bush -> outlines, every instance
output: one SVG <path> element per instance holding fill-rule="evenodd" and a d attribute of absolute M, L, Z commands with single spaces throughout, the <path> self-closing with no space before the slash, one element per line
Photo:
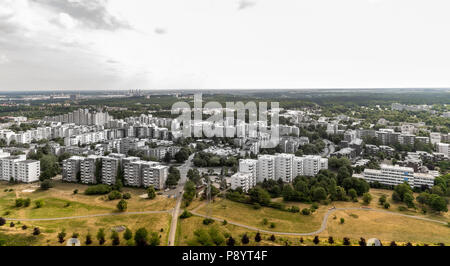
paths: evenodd
<path fill-rule="evenodd" d="M 257 210 L 260 209 L 261 209 L 261 205 L 257 203 L 254 203 L 253 205 L 253 209 Z"/>
<path fill-rule="evenodd" d="M 275 228 L 276 227 L 275 223 L 271 222 L 273 223 L 270 223 L 270 228 Z"/>
<path fill-rule="evenodd" d="M 300 212 L 300 211 L 299 207 L 295 206 L 291 206 L 288 210 L 289 212 L 296 213 Z"/>
<path fill-rule="evenodd" d="M 20 207 L 24 206 L 24 199 L 20 198 L 19 198 L 15 200 L 15 207 L 19 208 Z"/>
<path fill-rule="evenodd" d="M 131 194 L 127 192 L 128 193 L 124 193 L 122 196 L 123 199 L 131 199 Z"/>
<path fill-rule="evenodd" d="M 313 240 L 313 242 L 316 246 L 317 245 L 321 242 L 320 241 L 318 236 L 315 236 Z"/>
<path fill-rule="evenodd" d="M 148 199 L 154 199 L 156 196 L 156 192 L 153 186 L 150 186 L 147 190 Z"/>
<path fill-rule="evenodd" d="M 372 200 L 372 196 L 371 194 L 367 192 L 368 193 L 364 193 L 363 196 L 363 202 L 366 204 L 370 204 L 370 203 Z"/>
<path fill-rule="evenodd" d="M 274 235 L 270 235 L 272 236 L 268 239 L 273 242 L 276 240 L 276 239 Z"/>
<path fill-rule="evenodd" d="M 345 223 L 345 219 L 344 218 L 340 218 L 340 224 L 344 224 Z"/>
<path fill-rule="evenodd" d="M 14 222 L 11 222 L 10 225 L 10 227 L 14 227 L 15 226 Z"/>
<path fill-rule="evenodd" d="M 101 184 L 97 185 L 91 186 L 85 190 L 84 194 L 87 195 L 104 195 L 110 193 L 112 189 L 111 188 L 110 186 L 104 184 Z"/>
<path fill-rule="evenodd" d="M 53 187 L 53 185 L 49 179 L 45 179 L 47 180 L 42 181 L 40 185 L 40 188 L 43 190 L 47 190 Z"/>
<path fill-rule="evenodd" d="M 315 202 L 311 205 L 311 209 L 317 210 L 319 208 L 319 204 Z"/>
<path fill-rule="evenodd" d="M 31 199 L 30 198 L 26 198 L 23 203 L 24 207 L 29 207 L 31 203 Z"/>
<path fill-rule="evenodd" d="M 132 239 L 133 234 L 131 230 L 128 228 L 127 227 L 123 235 L 123 238 L 128 241 Z"/>
<path fill-rule="evenodd" d="M 22 228 L 22 230 L 26 230 L 28 227 L 25 225 L 23 225 Z"/>
<path fill-rule="evenodd" d="M 37 227 L 35 227 L 32 234 L 36 236 L 39 235 L 41 234 L 39 233 L 41 233 L 39 228 Z"/>
<path fill-rule="evenodd" d="M 108 195 L 108 198 L 110 201 L 120 199 L 122 199 L 122 195 L 119 191 L 115 190 L 111 191 Z"/>
<path fill-rule="evenodd" d="M 398 209 L 400 211 L 407 211 L 408 209 L 404 206 L 399 206 Z"/>
<path fill-rule="evenodd" d="M 0 217 L 0 226 L 2 226 L 6 224 L 6 220 L 2 217 Z"/>
<path fill-rule="evenodd" d="M 390 208 L 390 204 L 387 202 L 385 202 L 383 206 L 385 209 L 389 209 Z"/>
<path fill-rule="evenodd" d="M 208 225 L 214 223 L 214 220 L 210 218 L 206 218 L 203 220 L 203 224 L 206 225 Z"/>
<path fill-rule="evenodd" d="M 349 246 L 350 244 L 350 239 L 348 237 L 344 237 L 343 240 L 343 245 Z"/>
<path fill-rule="evenodd" d="M 122 212 L 126 211 L 127 209 L 127 203 L 126 201 L 122 199 L 122 200 L 119 201 L 117 205 L 117 209 Z"/>
<path fill-rule="evenodd" d="M 246 245 L 247 244 L 249 243 L 249 239 L 247 235 L 248 234 L 244 234 L 241 240 L 242 244 Z"/>
<path fill-rule="evenodd" d="M 192 216 L 192 213 L 188 212 L 190 211 L 184 210 L 182 214 L 180 216 L 181 219 L 184 219 L 188 218 Z"/>
<path fill-rule="evenodd" d="M 78 189 L 75 189 L 73 192 L 73 194 L 78 194 Z"/>
<path fill-rule="evenodd" d="M 92 244 L 92 236 L 89 232 L 86 236 L 85 244 L 88 245 Z"/>
<path fill-rule="evenodd" d="M 301 209 L 303 210 L 301 211 L 303 215 L 310 215 L 311 214 L 310 209 L 306 208 L 303 208 L 305 209 Z"/>
<path fill-rule="evenodd" d="M 35 206 L 36 208 L 40 208 L 44 206 L 44 201 L 42 200 L 39 200 L 35 201 Z"/>

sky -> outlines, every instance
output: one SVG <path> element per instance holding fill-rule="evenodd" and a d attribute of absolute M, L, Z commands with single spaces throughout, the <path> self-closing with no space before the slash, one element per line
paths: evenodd
<path fill-rule="evenodd" d="M 0 91 L 27 90 L 111 90 L 140 89 L 144 90 L 179 89 L 224 89 L 368 88 L 405 88 L 450 87 L 450 1 L 444 0 L 145 0 L 0 0 Z"/>

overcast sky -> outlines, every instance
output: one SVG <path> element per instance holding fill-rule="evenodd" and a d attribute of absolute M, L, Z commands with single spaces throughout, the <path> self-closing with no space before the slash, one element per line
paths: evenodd
<path fill-rule="evenodd" d="M 446 0 L 144 0 L 0 0 L 0 90 L 69 89 L 200 89 L 315 88 L 433 87 L 450 87 L 450 1 Z"/>

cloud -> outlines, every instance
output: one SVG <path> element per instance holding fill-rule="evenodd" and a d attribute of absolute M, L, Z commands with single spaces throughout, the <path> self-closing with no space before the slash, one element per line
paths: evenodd
<path fill-rule="evenodd" d="M 256 2 L 254 2 L 246 0 L 241 0 L 238 5 L 238 10 L 241 10 L 252 7 L 256 5 Z"/>
<path fill-rule="evenodd" d="M 163 28 L 155 28 L 154 32 L 157 34 L 166 34 L 167 32 L 167 30 Z"/>
<path fill-rule="evenodd" d="M 45 7 L 52 9 L 63 14 L 66 14 L 65 17 L 69 16 L 78 21 L 85 26 L 93 29 L 110 30 L 112 31 L 120 29 L 131 29 L 131 26 L 125 21 L 110 13 L 107 7 L 108 0 L 32 0 L 33 2 Z"/>
<path fill-rule="evenodd" d="M 6 64 L 10 62 L 10 60 L 4 55 L 0 55 L 0 65 L 2 64 Z"/>

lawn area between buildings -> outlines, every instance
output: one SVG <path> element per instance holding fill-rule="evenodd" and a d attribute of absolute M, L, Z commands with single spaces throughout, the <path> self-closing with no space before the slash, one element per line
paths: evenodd
<path fill-rule="evenodd" d="M 398 210 L 398 206 L 406 206 L 402 203 L 394 203 L 391 198 L 392 190 L 370 189 L 373 199 L 370 204 L 365 205 L 360 197 L 359 202 L 333 202 L 328 205 L 321 205 L 312 215 L 306 216 L 299 213 L 292 213 L 271 208 L 263 207 L 256 209 L 251 205 L 235 202 L 217 197 L 210 207 L 210 216 L 269 231 L 277 232 L 310 233 L 319 229 L 325 215 L 333 206 L 337 208 L 358 208 L 362 207 L 387 211 L 378 204 L 378 200 L 381 195 L 386 195 L 391 206 L 389 211 L 394 214 L 363 210 L 354 210 L 336 211 L 329 216 L 326 229 L 318 235 L 324 242 L 332 235 L 338 243 L 346 236 L 357 245 L 360 238 L 379 238 L 385 245 L 392 241 L 403 243 L 409 242 L 417 244 L 427 244 L 431 245 L 441 243 L 450 244 L 450 227 L 439 223 L 394 215 L 398 213 L 449 222 L 449 213 L 438 214 L 430 212 L 423 214 L 420 207 L 403 211 Z M 205 227 L 202 222 L 204 218 L 196 217 L 181 220 L 177 233 L 179 244 L 184 245 L 193 237 L 193 233 L 196 229 Z M 256 231 L 228 224 L 224 226 L 217 221 L 213 224 L 220 224 L 223 232 L 240 238 L 245 233 L 256 235 Z M 291 245 L 300 245 L 299 236 L 279 235 L 280 240 L 263 242 L 272 245 L 277 244 L 284 245 L 286 240 Z M 307 204 L 295 202 L 284 202 L 280 197 L 273 201 L 282 202 L 288 207 L 295 206 L 301 209 L 310 208 L 312 204 Z M 196 200 L 191 204 L 196 207 L 202 206 L 195 211 L 201 214 L 207 214 L 207 207 Z M 308 244 L 308 239 L 312 240 L 314 236 L 304 236 L 304 244 Z M 340 218 L 344 218 L 344 223 L 340 224 Z M 271 235 L 260 233 L 267 238 Z M 190 210 L 196 209 L 190 206 Z"/>
<path fill-rule="evenodd" d="M 99 228 L 104 228 L 106 233 L 106 245 L 112 245 L 110 238 L 111 229 L 117 226 L 125 226 L 133 230 L 143 227 L 150 231 L 157 232 L 161 237 L 161 245 L 166 245 L 171 218 L 171 213 L 133 214 L 125 214 L 129 212 L 168 211 L 175 207 L 175 200 L 159 194 L 153 201 L 139 196 L 146 194 L 145 189 L 123 188 L 122 193 L 130 192 L 131 198 L 127 200 L 128 206 L 127 211 L 122 215 L 68 219 L 69 220 L 39 221 L 14 221 L 15 227 L 9 227 L 10 220 L 0 228 L 0 239 L 5 241 L 4 245 L 65 245 L 57 242 L 57 234 L 64 228 L 67 234 L 66 241 L 74 233 L 80 234 L 79 238 L 84 246 L 85 237 L 88 231 L 93 235 L 93 245 L 99 245 L 95 237 Z M 69 217 L 101 214 L 118 213 L 116 206 L 119 200 L 108 200 L 107 195 L 90 196 L 82 194 L 88 186 L 77 184 L 70 184 L 54 181 L 54 187 L 48 190 L 40 190 L 37 184 L 10 184 L 6 182 L 0 182 L 0 217 L 19 219 L 36 219 Z M 27 207 L 15 207 L 16 198 L 30 198 L 31 204 Z M 32 236 L 34 227 L 39 227 L 41 232 L 39 236 Z M 38 209 L 35 204 L 38 200 L 42 200 L 45 204 Z M 121 245 L 125 245 L 126 241 L 121 237 Z M 23 225 L 27 226 L 27 230 L 22 230 Z M 74 189 L 78 189 L 78 193 L 74 194 Z"/>

